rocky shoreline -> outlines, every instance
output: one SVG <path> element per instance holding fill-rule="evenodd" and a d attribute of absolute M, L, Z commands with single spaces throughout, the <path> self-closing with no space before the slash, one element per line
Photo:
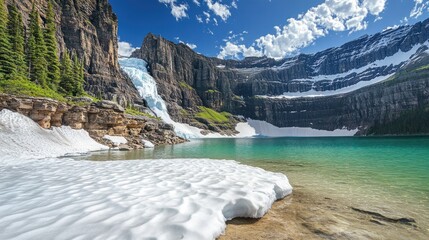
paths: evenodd
<path fill-rule="evenodd" d="M 269 212 L 262 219 L 256 219 L 238 218 L 227 222 L 227 226 L 225 234 L 218 238 L 218 240 L 263 239 L 374 239 L 426 239 L 429 235 L 428 229 L 426 229 L 413 219 L 409 218 L 398 218 L 395 216 L 387 216 L 379 213 L 361 209 L 351 206 L 349 202 L 345 202 L 340 199 L 333 199 L 326 195 L 316 193 L 304 187 L 296 186 L 294 190 L 293 194 L 280 201 L 275 202 Z M 401 221 L 405 219 L 409 221 Z"/>
<path fill-rule="evenodd" d="M 139 149 L 145 146 L 143 139 L 148 140 L 156 145 L 169 144 L 176 144 L 186 142 L 186 140 L 177 136 L 174 131 L 174 127 L 155 118 L 151 118 L 144 116 L 135 116 L 126 114 L 124 108 L 114 102 L 103 100 L 98 102 L 94 102 L 88 98 L 75 99 L 76 102 L 70 103 L 66 103 L 47 98 L 19 96 L 4 94 L 0 94 L 0 110 L 7 109 L 17 112 L 29 117 L 43 128 L 47 129 L 54 127 L 69 126 L 74 129 L 83 129 L 87 131 L 91 137 L 103 144 L 113 147 L 114 143 L 102 137 L 106 135 L 124 137 L 128 142 L 127 147 L 131 149 Z"/>

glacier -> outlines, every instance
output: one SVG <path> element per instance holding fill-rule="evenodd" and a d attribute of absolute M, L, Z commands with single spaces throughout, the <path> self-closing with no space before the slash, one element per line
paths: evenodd
<path fill-rule="evenodd" d="M 0 239 L 156 239 L 160 240 L 181 239 L 214 239 L 224 232 L 227 220 L 237 217 L 260 218 L 269 210 L 274 201 L 292 193 L 292 187 L 284 174 L 270 172 L 229 160 L 189 159 L 114 161 L 97 162 L 72 159 L 66 155 L 108 149 L 90 138 L 85 130 L 74 130 L 68 127 L 54 128 L 50 130 L 43 129 L 26 116 L 3 109 L 0 113 L 0 186 Z"/>

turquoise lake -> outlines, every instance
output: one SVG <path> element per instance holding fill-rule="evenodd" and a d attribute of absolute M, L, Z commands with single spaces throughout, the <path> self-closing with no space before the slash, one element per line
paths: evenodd
<path fill-rule="evenodd" d="M 167 159 L 172 158 L 203 158 L 236 160 L 242 163 L 263 168 L 267 170 L 285 173 L 294 187 L 301 187 L 311 191 L 323 197 L 337 198 L 352 206 L 361 206 L 402 216 L 409 216 L 414 218 L 421 224 L 429 226 L 429 137 L 332 137 L 330 138 L 263 138 L 241 139 L 203 139 L 193 140 L 188 143 L 171 146 L 164 146 L 137 151 L 125 152 L 111 151 L 107 153 L 94 153 L 89 158 L 93 160 Z"/>

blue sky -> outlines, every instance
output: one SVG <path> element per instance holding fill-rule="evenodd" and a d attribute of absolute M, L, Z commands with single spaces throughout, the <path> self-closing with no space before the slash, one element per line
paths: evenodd
<path fill-rule="evenodd" d="M 217 56 L 223 58 L 240 58 L 248 56 L 266 56 L 276 58 L 281 58 L 295 55 L 299 53 L 313 53 L 331 47 L 337 46 L 366 34 L 372 34 L 396 25 L 413 24 L 429 17 L 428 11 L 429 0 L 315 0 L 311 1 L 303 0 L 110 0 L 119 19 L 120 53 L 126 55 L 135 47 L 139 47 L 147 33 L 151 32 L 175 42 L 185 42 L 196 51 L 208 56 Z"/>

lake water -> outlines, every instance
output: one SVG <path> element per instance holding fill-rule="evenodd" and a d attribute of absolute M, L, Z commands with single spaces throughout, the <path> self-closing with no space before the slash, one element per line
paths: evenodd
<path fill-rule="evenodd" d="M 362 137 L 336 138 L 264 138 L 242 139 L 203 139 L 193 140 L 189 143 L 172 146 L 163 146 L 152 149 L 146 149 L 138 151 L 122 152 L 115 151 L 95 153 L 88 157 L 92 160 L 121 160 L 144 159 L 197 158 L 228 159 L 236 160 L 242 163 L 263 168 L 267 170 L 285 173 L 293 186 L 307 189 L 321 196 L 339 199 L 351 206 L 357 206 L 398 216 L 414 217 L 423 229 L 429 228 L 429 210 L 429 137 Z"/>

